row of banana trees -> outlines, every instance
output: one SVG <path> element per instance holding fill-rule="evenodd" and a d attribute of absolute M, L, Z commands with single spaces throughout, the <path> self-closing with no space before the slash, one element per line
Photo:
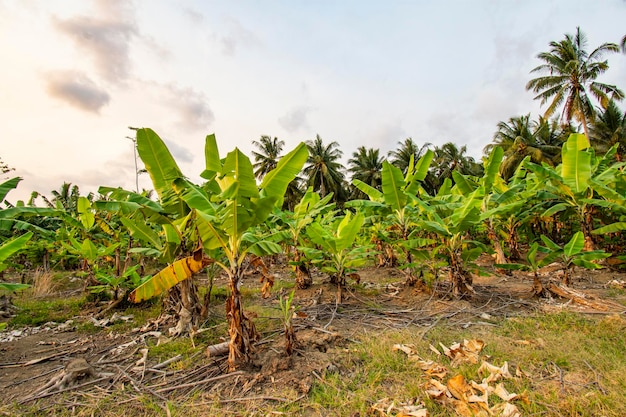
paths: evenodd
<path fill-rule="evenodd" d="M 228 278 L 230 292 L 225 305 L 230 337 L 229 365 L 234 368 L 238 362 L 248 360 L 258 333 L 242 306 L 241 286 L 247 269 L 259 269 L 265 282 L 262 292 L 267 296 L 274 280 L 262 259 L 285 253 L 294 272 L 297 289 L 312 285 L 311 269 L 316 266 L 337 286 L 337 303 L 341 301 L 347 278 L 358 278 L 358 269 L 369 262 L 399 268 L 406 275 L 406 284 L 427 290 L 446 274 L 454 296 L 467 297 L 474 293 L 472 275 L 483 272 L 475 261 L 484 253 L 493 254 L 501 270 L 523 269 L 535 272 L 535 292 L 540 295 L 544 290 L 536 272 L 541 266 L 559 260 L 564 266 L 563 284 L 571 284 L 571 267 L 600 268 L 600 259 L 621 255 L 626 218 L 624 163 L 614 161 L 615 147 L 598 157 L 584 135 L 572 134 L 562 148 L 562 163 L 557 167 L 535 164 L 527 158 L 507 182 L 499 174 L 504 152 L 496 147 L 484 163 L 483 177 L 464 175 L 454 171 L 433 197 L 424 190 L 424 183 L 434 155 L 429 150 L 417 161 L 411 160 L 405 173 L 387 161 L 383 165 L 380 191 L 356 179 L 353 184 L 369 198 L 353 201 L 338 209 L 329 194 L 323 197 L 309 189 L 292 211 L 281 209 L 286 190 L 305 164 L 308 154 L 305 143 L 298 144 L 257 184 L 250 159 L 237 149 L 221 157 L 214 134 L 205 137 L 205 168 L 197 185 L 183 174 L 163 141 L 152 129 L 138 129 L 135 143 L 158 196 L 157 202 L 140 193 L 102 186 L 98 200 L 80 196 L 75 213 L 57 208 L 17 207 L 0 210 L 0 229 L 17 235 L 0 247 L 0 266 L 21 249 L 56 259 L 74 258 L 90 291 L 111 291 L 115 302 L 141 302 L 160 295 L 178 320 L 173 333 L 183 333 L 199 325 L 207 310 L 208 298 L 202 299 L 192 277 L 203 270 L 222 271 Z M 166 266 L 151 276 L 142 270 L 146 260 Z M 20 181 L 15 178 L 0 185 L 1 198 Z"/>

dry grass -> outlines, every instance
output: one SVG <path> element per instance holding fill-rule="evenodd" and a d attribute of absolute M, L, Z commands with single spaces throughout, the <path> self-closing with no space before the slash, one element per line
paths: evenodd
<path fill-rule="evenodd" d="M 51 296 L 57 291 L 57 284 L 54 279 L 54 275 L 50 271 L 46 271 L 40 268 L 37 268 L 34 273 L 33 278 L 33 285 L 31 289 L 33 297 L 40 298 Z"/>

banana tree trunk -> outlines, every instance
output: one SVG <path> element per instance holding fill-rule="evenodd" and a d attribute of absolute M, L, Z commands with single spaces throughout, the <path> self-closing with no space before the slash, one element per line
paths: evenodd
<path fill-rule="evenodd" d="M 519 248 L 519 243 L 517 231 L 514 225 L 509 228 L 508 233 L 507 244 L 509 251 L 509 256 L 510 260 L 517 261 L 521 259 L 521 254 Z"/>
<path fill-rule="evenodd" d="M 235 369 L 237 364 L 240 360 L 249 361 L 250 355 L 253 351 L 253 342 L 259 339 L 259 335 L 253 323 L 245 314 L 242 305 L 242 298 L 239 288 L 242 272 L 238 267 L 231 276 L 229 284 L 230 294 L 226 301 L 226 314 L 229 326 L 229 337 L 230 335 L 228 364 L 231 371 Z"/>
<path fill-rule="evenodd" d="M 305 289 L 309 288 L 312 284 L 312 278 L 310 273 L 307 267 L 304 263 L 300 263 L 301 261 L 301 256 L 298 250 L 296 248 L 294 251 L 294 262 L 299 263 L 295 265 L 296 279 L 296 287 L 299 289 Z"/>
<path fill-rule="evenodd" d="M 583 220 L 581 224 L 581 230 L 583 233 L 585 240 L 584 251 L 591 251 L 595 250 L 595 244 L 592 237 L 593 223 L 593 219 L 592 210 L 586 206 L 583 210 Z"/>
<path fill-rule="evenodd" d="M 495 262 L 498 264 L 502 264 L 509 263 L 504 253 L 500 239 L 495 230 L 491 221 L 487 221 L 487 231 L 488 237 L 491 241 L 496 254 Z"/>
<path fill-rule="evenodd" d="M 453 295 L 458 298 L 461 298 L 469 294 L 474 293 L 472 286 L 473 281 L 471 275 L 467 272 L 463 266 L 463 262 L 459 254 L 455 252 L 451 255 L 450 260 L 449 278 L 453 287 Z"/>

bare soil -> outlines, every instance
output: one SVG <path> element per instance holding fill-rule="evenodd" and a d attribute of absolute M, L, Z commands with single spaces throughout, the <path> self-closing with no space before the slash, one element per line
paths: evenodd
<path fill-rule="evenodd" d="M 314 285 L 309 289 L 296 292 L 294 303 L 299 308 L 294 320 L 298 344 L 293 356 L 286 356 L 280 322 L 263 334 L 251 363 L 228 375 L 225 357 L 209 358 L 203 349 L 191 358 L 163 365 L 141 350 L 162 341 L 167 333 L 166 324 L 141 327 L 147 323 L 137 323 L 137 330 L 118 333 L 106 329 L 96 332 L 77 331 L 72 324 L 35 329 L 10 329 L 0 333 L 6 337 L 14 332 L 14 340 L 0 342 L 0 414 L 38 415 L 64 411 L 69 415 L 93 406 L 94 400 L 110 397 L 118 406 L 146 395 L 157 403 L 193 401 L 200 403 L 221 403 L 225 410 L 245 400 L 253 408 L 261 409 L 269 402 L 297 402 L 309 393 L 313 384 L 327 372 L 341 371 L 333 360 L 363 333 L 408 328 L 424 334 L 437 325 L 468 327 L 488 323 L 497 319 L 546 311 L 568 310 L 592 314 L 622 314 L 626 308 L 626 294 L 607 285 L 611 281 L 626 281 L 626 273 L 608 269 L 596 271 L 576 270 L 573 281 L 575 289 L 595 299 L 600 306 L 607 299 L 606 309 L 594 309 L 568 299 L 539 299 L 531 296 L 532 278 L 525 273 L 501 274 L 474 277 L 475 296 L 461 300 L 453 299 L 448 282 L 440 282 L 430 291 L 403 286 L 403 274 L 393 269 L 368 268 L 360 271 L 360 284 L 349 282 L 342 304 L 336 304 L 336 288 L 321 274 L 314 275 Z M 62 388 L 44 389 L 49 382 L 70 372 L 67 367 L 77 359 L 84 359 L 94 372 L 77 372 Z M 247 305 L 277 308 L 278 293 L 265 300 L 256 295 L 245 300 Z M 542 270 L 542 280 L 558 279 L 558 265 Z M 292 279 L 287 269 L 275 268 L 277 281 Z M 248 287 L 258 285 L 253 276 L 244 284 Z M 223 314 L 220 301 L 215 303 L 215 314 Z M 490 269 L 490 257 L 485 257 L 482 264 Z"/>

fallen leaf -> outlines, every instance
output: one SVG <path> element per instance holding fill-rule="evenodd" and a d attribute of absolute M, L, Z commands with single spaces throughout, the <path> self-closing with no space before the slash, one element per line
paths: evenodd
<path fill-rule="evenodd" d="M 473 391 L 470 385 L 467 384 L 463 375 L 459 374 L 447 380 L 447 387 L 450 392 L 456 399 L 461 400 L 467 402 L 469 396 L 473 394 Z"/>
<path fill-rule="evenodd" d="M 439 356 L 442 354 L 438 349 L 431 344 L 429 345 L 429 349 Z"/>
<path fill-rule="evenodd" d="M 412 356 L 417 356 L 418 354 L 413 345 L 398 344 L 394 344 L 392 348 L 393 351 L 397 351 L 399 350 L 407 354 L 407 356 L 411 357 Z"/>
<path fill-rule="evenodd" d="M 495 382 L 501 379 L 509 379 L 513 378 L 508 369 L 508 362 L 505 361 L 502 367 L 498 367 L 491 364 L 485 361 L 484 360 L 478 370 L 478 374 L 482 376 L 488 374 L 488 376 L 482 380 L 485 382 Z"/>
<path fill-rule="evenodd" d="M 521 417 L 521 414 L 516 406 L 507 402 L 508 403 L 500 403 L 495 406 L 491 409 L 492 414 L 496 416 L 503 417 Z"/>
<path fill-rule="evenodd" d="M 432 379 L 427 383 L 425 385 L 425 389 L 426 393 L 430 398 L 437 399 L 444 399 L 451 395 L 448 391 L 447 387 L 437 380 Z"/>
<path fill-rule="evenodd" d="M 498 383 L 493 392 L 495 394 L 503 400 L 507 402 L 513 400 L 518 399 L 518 395 L 514 393 L 509 393 L 503 385 L 502 383 Z"/>

